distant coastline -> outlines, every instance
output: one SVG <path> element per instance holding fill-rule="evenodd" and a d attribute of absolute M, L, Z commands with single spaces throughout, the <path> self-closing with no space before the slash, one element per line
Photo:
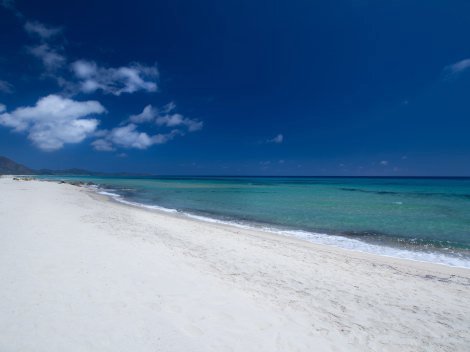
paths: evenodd
<path fill-rule="evenodd" d="M 61 169 L 57 170 L 53 169 L 32 169 L 16 162 L 4 156 L 0 156 L 0 175 L 46 175 L 69 176 L 82 176 L 137 177 L 149 177 L 188 178 L 197 177 L 201 178 L 210 177 L 222 177 L 245 178 L 243 177 L 274 178 L 282 177 L 291 178 L 368 178 L 375 179 L 373 178 L 407 179 L 421 178 L 432 179 L 469 179 L 470 175 L 466 176 L 455 176 L 451 175 L 443 176 L 421 176 L 417 175 L 405 176 L 388 176 L 366 175 L 363 176 L 335 175 L 252 175 L 248 174 L 244 175 L 217 174 L 188 174 L 182 175 L 174 174 L 158 174 L 127 172 L 105 172 L 93 171 L 79 168 Z"/>

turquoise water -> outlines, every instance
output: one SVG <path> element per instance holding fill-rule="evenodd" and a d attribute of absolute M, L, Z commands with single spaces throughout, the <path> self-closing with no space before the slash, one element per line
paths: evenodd
<path fill-rule="evenodd" d="M 154 205 L 208 218 L 267 228 L 286 234 L 321 242 L 335 244 L 361 250 L 369 250 L 388 255 L 418 253 L 416 259 L 450 262 L 455 259 L 454 264 L 466 266 L 470 255 L 470 178 L 315 178 L 211 177 L 120 178 L 108 177 L 61 177 L 59 178 L 94 182 L 103 190 L 119 195 L 119 199 L 150 206 Z"/>

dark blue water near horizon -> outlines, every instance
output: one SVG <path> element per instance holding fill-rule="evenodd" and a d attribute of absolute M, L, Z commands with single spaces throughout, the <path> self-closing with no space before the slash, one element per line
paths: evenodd
<path fill-rule="evenodd" d="M 183 176 L 147 177 L 97 177 L 79 176 L 60 177 L 42 176 L 47 179 L 65 179 L 92 182 L 102 189 L 120 196 L 121 200 L 143 205 L 172 209 L 198 216 L 246 225 L 273 229 L 310 240 L 391 255 L 401 252 L 419 253 L 415 259 L 430 259 L 447 263 L 445 257 L 454 258 L 459 266 L 470 258 L 470 178 L 448 177 L 444 178 L 426 177 L 227 177 L 191 177 Z"/>

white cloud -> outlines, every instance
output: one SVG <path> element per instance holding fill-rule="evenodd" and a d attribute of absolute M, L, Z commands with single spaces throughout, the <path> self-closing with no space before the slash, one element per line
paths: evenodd
<path fill-rule="evenodd" d="M 152 137 L 154 144 L 162 144 L 166 143 L 171 140 L 176 136 L 178 135 L 182 135 L 182 132 L 178 130 L 172 130 L 171 132 L 163 134 L 157 134 Z"/>
<path fill-rule="evenodd" d="M 162 113 L 166 114 L 171 112 L 175 110 L 176 108 L 176 104 L 173 102 L 169 102 L 171 103 L 166 104 L 161 110 Z"/>
<path fill-rule="evenodd" d="M 12 93 L 13 91 L 13 87 L 9 82 L 2 80 L 0 80 L 0 92 L 7 93 Z"/>
<path fill-rule="evenodd" d="M 126 148 L 146 149 L 156 144 L 163 144 L 174 138 L 177 135 L 182 133 L 177 129 L 165 134 L 150 135 L 145 132 L 141 132 L 137 130 L 137 125 L 132 123 L 121 127 L 117 127 L 108 132 L 108 134 L 101 139 L 96 140 L 92 144 L 96 151 L 114 151 L 114 145 Z"/>
<path fill-rule="evenodd" d="M 138 91 L 155 92 L 158 90 L 157 82 L 158 76 L 158 69 L 154 66 L 147 66 L 137 63 L 132 63 L 126 66 L 111 68 L 99 66 L 94 61 L 80 60 L 73 62 L 70 66 L 72 72 L 75 79 L 73 80 L 65 76 L 56 74 L 58 70 L 67 64 L 67 59 L 62 53 L 64 48 L 60 45 L 54 44 L 53 40 L 64 30 L 60 27 L 54 27 L 35 21 L 30 21 L 25 19 L 24 29 L 31 36 L 39 39 L 40 43 L 27 48 L 29 53 L 40 60 L 41 60 L 46 70 L 46 75 L 54 78 L 61 87 L 69 94 L 75 94 L 79 92 L 88 93 L 93 93 L 98 91 L 119 96 L 124 93 L 133 93 Z M 15 12 L 16 11 L 14 1 L 3 0 L 2 5 L 7 8 Z M 23 20 L 23 16 L 19 13 L 20 16 Z"/>
<path fill-rule="evenodd" d="M 115 149 L 110 141 L 103 139 L 99 139 L 94 141 L 90 144 L 94 147 L 95 150 L 100 151 L 114 151 Z"/>
<path fill-rule="evenodd" d="M 65 65 L 66 59 L 63 55 L 59 53 L 61 48 L 58 46 L 51 45 L 48 41 L 62 32 L 62 28 L 48 26 L 37 21 L 26 21 L 24 28 L 27 33 L 32 37 L 40 39 L 41 43 L 37 45 L 28 47 L 28 52 L 32 55 L 41 60 L 45 68 L 49 73 L 57 70 Z"/>
<path fill-rule="evenodd" d="M 93 114 L 102 114 L 107 110 L 97 101 L 80 102 L 57 95 L 49 95 L 38 100 L 35 106 L 21 107 L 9 112 L 0 103 L 0 125 L 18 132 L 24 132 L 35 145 L 44 150 L 50 151 L 60 149 L 67 143 L 78 143 L 89 137 L 95 137 L 92 146 L 98 151 L 114 151 L 117 147 L 146 149 L 153 145 L 166 143 L 178 135 L 183 135 L 182 130 L 197 131 L 203 127 L 203 122 L 187 118 L 174 112 L 176 105 L 172 102 L 159 109 L 148 104 L 140 114 L 130 116 L 128 120 L 119 126 L 110 130 L 97 130 L 100 120 L 88 117 Z M 82 92 L 89 93 L 101 92 L 118 96 L 124 93 L 145 92 L 156 92 L 159 73 L 156 66 L 148 66 L 137 63 L 119 67 L 106 67 L 89 60 L 79 60 L 70 64 L 70 71 L 61 70 L 65 65 L 69 66 L 69 62 L 63 52 L 62 28 L 49 26 L 36 21 L 29 21 L 19 13 L 26 32 L 36 40 L 36 44 L 26 48 L 29 53 L 41 61 L 45 68 L 44 76 L 54 78 L 67 94 L 72 95 Z M 150 122 L 158 126 L 168 127 L 171 131 L 167 133 L 150 134 L 146 132 L 139 131 L 136 124 Z M 11 92 L 11 86 L 8 82 L 0 80 L 0 91 Z M 15 11 L 14 1 L 0 0 L 3 6 Z"/>
<path fill-rule="evenodd" d="M 35 106 L 29 107 L 20 107 L 11 112 L 5 112 L 0 114 L 0 125 L 10 128 L 17 132 L 26 132 L 30 140 L 39 148 L 46 151 L 53 151 L 62 148 L 64 144 L 71 143 L 79 143 L 88 137 L 93 135 L 100 121 L 93 118 L 88 118 L 90 115 L 99 114 L 106 112 L 105 108 L 97 101 L 87 101 L 81 102 L 55 95 L 49 95 L 38 100 Z"/>
<path fill-rule="evenodd" d="M 66 58 L 49 45 L 45 43 L 39 45 L 28 48 L 30 53 L 37 58 L 41 60 L 46 70 L 50 71 L 54 71 L 64 66 L 66 62 Z"/>
<path fill-rule="evenodd" d="M 62 29 L 58 27 L 50 27 L 43 24 L 37 21 L 27 21 L 24 26 L 24 28 L 28 34 L 32 35 L 37 36 L 42 40 L 46 40 L 51 38 L 61 33 Z"/>
<path fill-rule="evenodd" d="M 135 123 L 141 123 L 153 121 L 158 115 L 159 114 L 158 109 L 157 109 L 151 106 L 153 105 L 147 105 L 140 114 L 130 116 L 130 121 L 134 122 Z"/>
<path fill-rule="evenodd" d="M 83 60 L 79 60 L 72 63 L 72 69 L 76 76 L 81 79 L 86 79 L 92 76 L 97 74 L 98 68 L 95 62 L 91 62 Z"/>
<path fill-rule="evenodd" d="M 382 160 L 381 162 L 380 160 L 380 165 L 386 166 L 390 163 L 386 160 Z"/>
<path fill-rule="evenodd" d="M 137 126 L 134 124 L 131 124 L 121 127 L 114 128 L 110 133 L 108 137 L 110 141 L 116 144 L 124 147 L 140 149 L 146 149 L 153 144 L 152 139 L 147 133 L 137 131 Z"/>
<path fill-rule="evenodd" d="M 118 96 L 123 93 L 133 93 L 139 91 L 155 92 L 158 88 L 156 81 L 158 77 L 158 71 L 156 67 L 152 66 L 145 66 L 137 63 L 133 63 L 128 66 L 116 68 L 107 68 L 98 66 L 94 61 L 78 60 L 71 64 L 71 69 L 75 76 L 79 81 L 80 90 L 85 93 L 92 93 L 100 90 L 105 93 L 116 95 Z"/>
<path fill-rule="evenodd" d="M 279 144 L 283 142 L 284 138 L 283 134 L 278 134 L 278 135 L 271 139 L 267 140 L 267 143 L 274 143 Z"/>
<path fill-rule="evenodd" d="M 445 70 L 448 73 L 452 75 L 458 74 L 470 68 L 470 57 L 469 59 L 465 59 L 457 62 L 446 67 Z"/>
<path fill-rule="evenodd" d="M 197 131 L 203 128 L 203 122 L 193 119 L 187 118 L 180 114 L 176 113 L 170 113 L 176 109 L 176 106 L 172 101 L 161 109 L 156 108 L 151 105 L 147 105 L 144 109 L 140 114 L 130 116 L 130 121 L 134 123 L 155 122 L 158 126 L 175 127 L 185 126 L 191 132 Z"/>
<path fill-rule="evenodd" d="M 190 132 L 201 130 L 203 127 L 203 122 L 197 120 L 186 118 L 182 115 L 178 114 L 169 114 L 165 115 L 156 117 L 156 124 L 165 126 L 169 127 L 186 126 Z"/>

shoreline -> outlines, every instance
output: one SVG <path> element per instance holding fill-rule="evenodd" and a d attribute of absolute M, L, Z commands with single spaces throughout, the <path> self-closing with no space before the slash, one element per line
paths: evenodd
<path fill-rule="evenodd" d="M 98 189 L 101 193 L 106 194 L 118 201 L 143 208 L 158 209 L 168 212 L 180 212 L 197 219 L 211 223 L 218 222 L 242 228 L 252 228 L 256 230 L 273 233 L 284 236 L 299 238 L 306 241 L 366 253 L 371 253 L 389 257 L 407 259 L 416 261 L 433 263 L 470 269 L 470 248 L 465 244 L 446 239 L 446 235 L 442 238 L 433 238 L 433 234 L 429 236 L 417 235 L 412 237 L 395 234 L 401 232 L 385 232 L 378 229 L 382 227 L 371 227 L 368 231 L 362 230 L 354 231 L 343 225 L 334 229 L 326 229 L 312 228 L 305 224 L 298 224 L 275 221 L 253 217 L 250 212 L 245 214 L 245 217 L 222 212 L 209 210 L 201 211 L 197 209 L 184 209 L 184 203 L 179 205 L 185 210 L 179 210 L 178 206 L 158 205 L 153 201 L 134 199 L 127 191 L 139 192 L 139 187 L 131 185 L 122 190 L 119 184 L 111 184 L 103 183 L 101 179 L 96 180 L 92 177 L 64 176 L 65 178 L 38 176 L 42 180 L 66 182 L 72 184 Z M 362 228 L 369 228 L 365 223 Z M 403 202 L 391 202 L 395 204 Z M 330 211 L 331 215 L 336 211 Z M 390 215 L 388 219 L 394 219 Z"/>
<path fill-rule="evenodd" d="M 157 205 L 150 205 L 127 200 L 121 195 L 117 193 L 113 193 L 114 189 L 103 189 L 98 185 L 90 186 L 85 184 L 80 186 L 88 187 L 93 192 L 106 196 L 112 201 L 130 206 L 168 214 L 179 214 L 187 218 L 190 218 L 207 223 L 217 223 L 242 229 L 258 231 L 285 237 L 294 238 L 306 242 L 326 246 L 330 246 L 344 250 L 376 255 L 386 257 L 447 266 L 466 269 L 470 269 L 470 258 L 462 258 L 457 255 L 452 255 L 448 253 L 440 251 L 436 248 L 430 251 L 425 251 L 420 248 L 413 249 L 397 246 L 393 246 L 376 242 L 369 242 L 337 234 L 330 234 L 298 229 L 291 229 L 287 228 L 283 229 L 279 226 L 266 224 L 254 224 L 239 222 L 235 220 L 223 220 L 210 216 L 194 214 L 188 211 L 180 211 L 176 209 L 168 208 Z M 46 180 L 49 182 L 59 182 L 54 180 Z"/>
<path fill-rule="evenodd" d="M 376 253 L 363 250 L 346 248 L 339 245 L 319 243 L 302 238 L 286 234 L 289 230 L 285 231 L 281 230 L 270 230 L 266 228 L 239 224 L 235 222 L 219 220 L 219 219 L 196 215 L 186 212 L 179 211 L 176 209 L 165 208 L 160 206 L 147 205 L 133 202 L 122 199 L 118 199 L 113 195 L 123 198 L 119 195 L 106 192 L 100 192 L 92 189 L 84 188 L 99 199 L 116 204 L 135 209 L 139 209 L 164 216 L 169 216 L 174 218 L 187 220 L 202 224 L 207 224 L 221 227 L 230 231 L 243 230 L 252 235 L 266 237 L 275 240 L 280 238 L 290 240 L 301 245 L 310 246 L 315 249 L 336 250 L 340 252 L 344 251 L 347 253 L 369 256 L 375 257 L 387 259 L 392 263 L 406 266 L 408 262 L 415 263 L 419 263 L 425 266 L 429 265 L 467 271 L 470 275 L 470 267 L 464 266 L 452 265 L 444 263 L 436 262 Z M 323 234 L 326 236 L 336 236 L 334 235 Z"/>
<path fill-rule="evenodd" d="M 139 208 L 113 201 L 86 188 L 51 182 L 34 181 L 20 182 L 0 177 L 0 215 L 3 225 L 0 250 L 0 275 L 5 283 L 0 289 L 0 346 L 4 350 L 46 351 L 57 350 L 80 351 L 128 350 L 149 351 L 311 351 L 313 346 L 322 351 L 344 350 L 355 351 L 464 351 L 470 345 L 470 270 L 454 267 L 358 252 L 250 229 L 192 219 L 182 214 Z"/>

